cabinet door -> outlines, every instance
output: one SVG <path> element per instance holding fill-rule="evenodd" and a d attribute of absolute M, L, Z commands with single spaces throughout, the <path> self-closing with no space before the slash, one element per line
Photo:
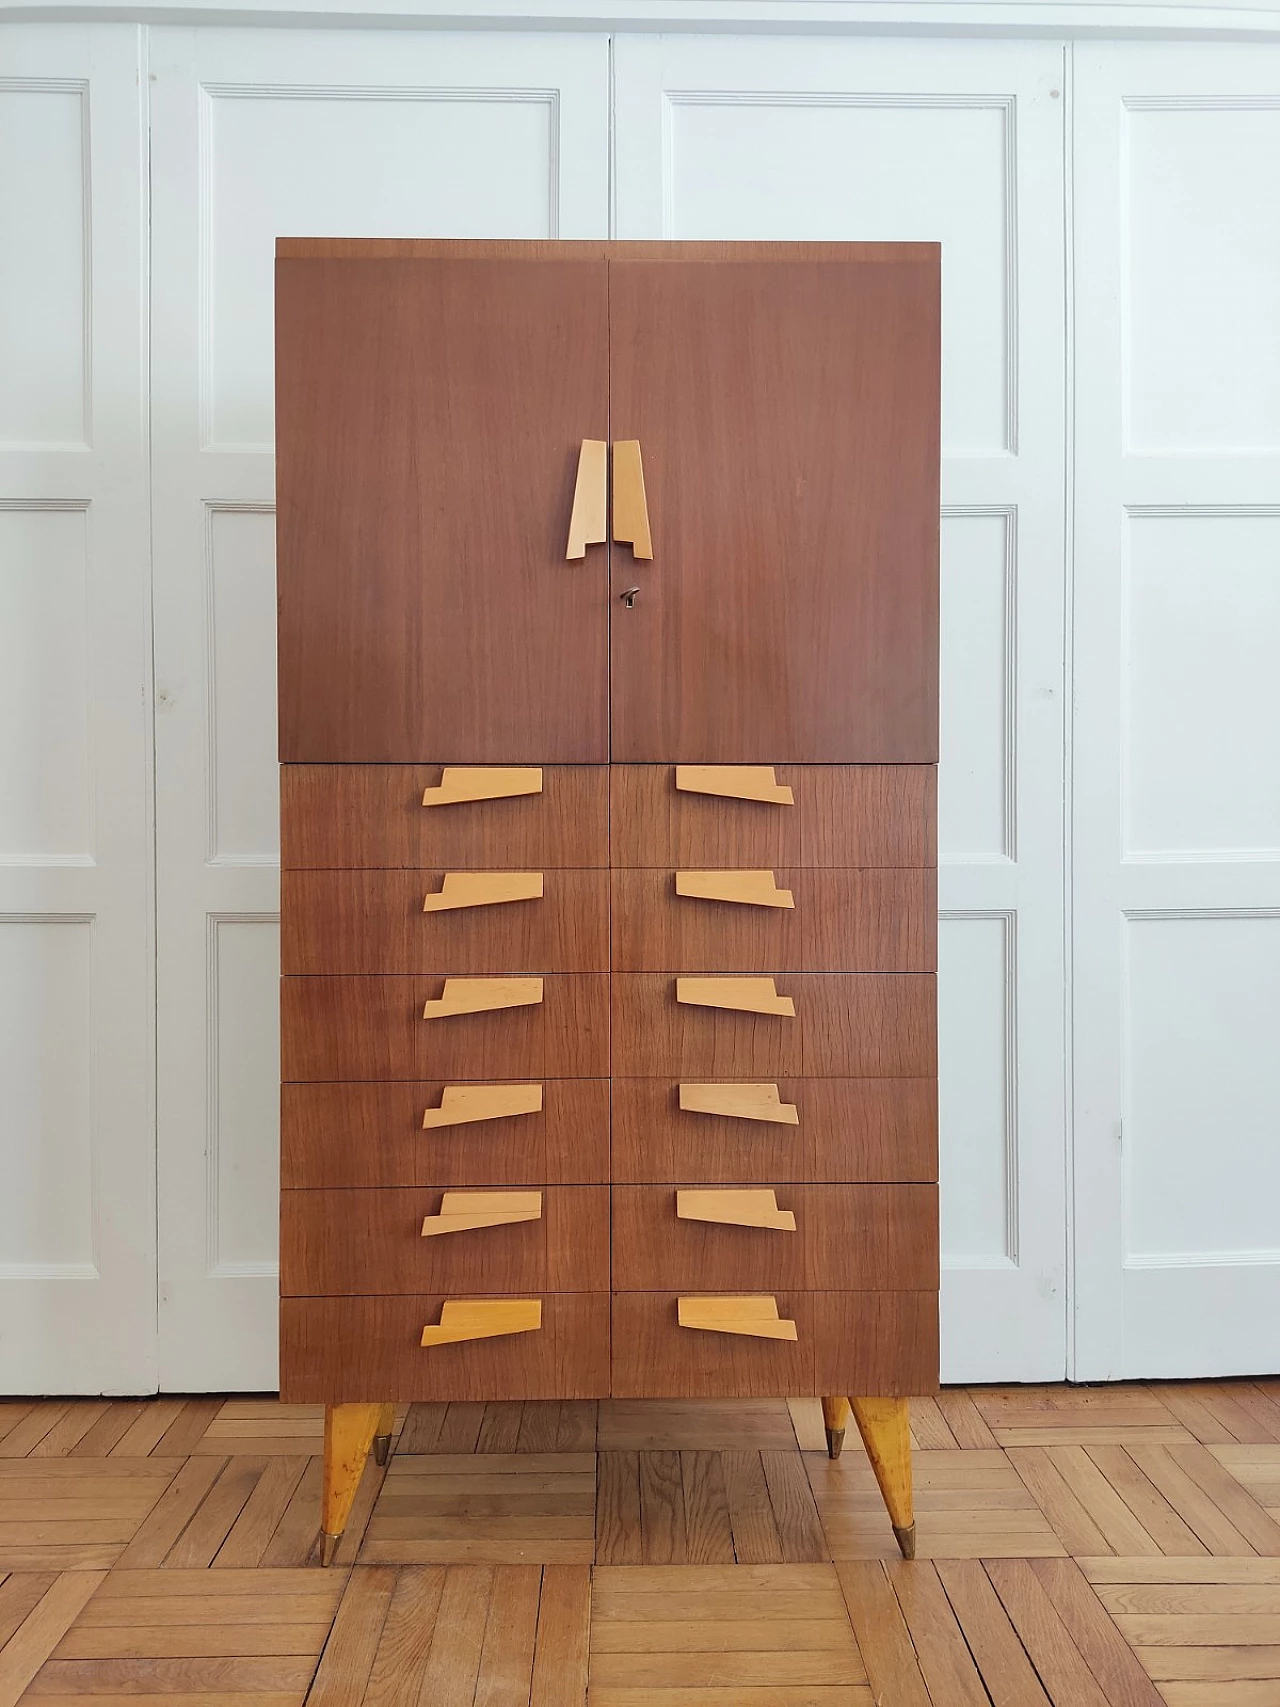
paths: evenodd
<path fill-rule="evenodd" d="M 653 558 L 637 561 L 628 545 L 612 546 L 612 755 L 615 761 L 929 762 L 937 757 L 937 591 L 939 415 L 939 251 L 931 245 L 864 246 L 849 259 L 795 260 L 744 247 L 742 260 L 622 260 L 611 262 L 611 437 L 640 440 Z"/>
<path fill-rule="evenodd" d="M 607 268 L 604 262 L 507 258 L 281 258 L 277 272 L 277 363 L 280 754 L 284 761 L 538 763 L 600 762 L 608 758 L 606 550 L 592 545 L 581 562 L 565 561 L 580 442 L 607 437 Z"/>

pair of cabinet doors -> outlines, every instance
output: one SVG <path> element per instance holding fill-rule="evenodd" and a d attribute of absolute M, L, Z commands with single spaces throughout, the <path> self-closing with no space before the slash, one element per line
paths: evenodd
<path fill-rule="evenodd" d="M 935 245 L 350 244 L 301 240 L 279 244 L 277 293 L 281 759 L 286 762 L 658 762 L 927 763 L 936 760 L 939 252 Z M 582 441 L 639 441 L 653 554 L 641 561 L 628 543 L 592 543 L 577 561 L 566 553 Z"/>

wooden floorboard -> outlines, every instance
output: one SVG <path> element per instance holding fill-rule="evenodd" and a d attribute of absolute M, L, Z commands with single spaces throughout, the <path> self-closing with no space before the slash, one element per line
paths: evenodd
<path fill-rule="evenodd" d="M 918 1560 L 901 1561 L 855 1430 L 838 1462 L 828 1459 L 815 1400 L 414 1404 L 397 1412 L 390 1466 L 368 1464 L 334 1568 L 315 1561 L 323 1410 L 259 1397 L 0 1401 L 0 1707 L 139 1707 L 399 1707 L 927 1707 L 1280 1707 L 1280 1382 L 1220 1382 L 949 1389 L 912 1407 Z"/>

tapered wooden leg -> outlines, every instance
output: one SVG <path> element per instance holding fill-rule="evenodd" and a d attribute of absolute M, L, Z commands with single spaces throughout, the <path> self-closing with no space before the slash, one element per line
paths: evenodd
<path fill-rule="evenodd" d="M 834 1460 L 839 1457 L 842 1449 L 850 1411 L 850 1403 L 847 1397 L 824 1397 L 821 1402 L 829 1457 Z"/>
<path fill-rule="evenodd" d="M 861 1436 L 889 1515 L 894 1534 L 904 1558 L 913 1560 L 916 1550 L 916 1533 L 913 1508 L 909 1423 L 909 1404 L 907 1398 L 852 1398 L 850 1402 L 854 1418 Z"/>
<path fill-rule="evenodd" d="M 391 1437 L 394 1424 L 395 1410 L 394 1404 L 387 1404 L 382 1406 L 372 1444 L 373 1455 L 378 1466 L 386 1466 L 390 1455 Z"/>
<path fill-rule="evenodd" d="M 373 1440 L 389 1408 L 379 1403 L 349 1403 L 325 1407 L 324 1450 L 320 1547 L 322 1566 L 330 1563 L 345 1527 Z"/>

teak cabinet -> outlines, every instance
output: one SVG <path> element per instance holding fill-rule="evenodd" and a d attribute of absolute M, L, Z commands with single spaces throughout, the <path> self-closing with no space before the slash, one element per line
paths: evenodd
<path fill-rule="evenodd" d="M 719 245 L 282 240 L 277 262 L 279 676 L 283 862 L 281 1386 L 284 1398 L 327 1405 L 323 1556 L 330 1556 L 370 1445 L 384 1449 L 395 1400 L 820 1394 L 834 1454 L 852 1403 L 904 1552 L 913 1546 L 905 1396 L 938 1380 L 935 1042 L 939 253 L 934 245 Z"/>

